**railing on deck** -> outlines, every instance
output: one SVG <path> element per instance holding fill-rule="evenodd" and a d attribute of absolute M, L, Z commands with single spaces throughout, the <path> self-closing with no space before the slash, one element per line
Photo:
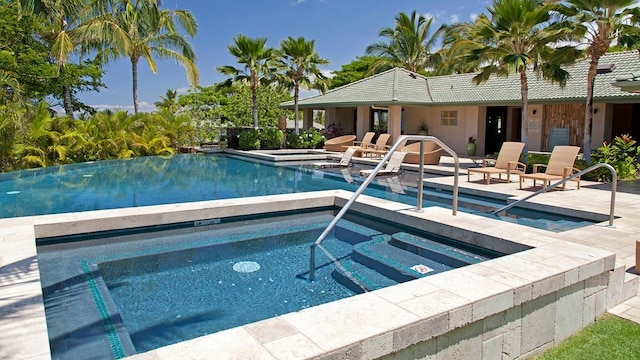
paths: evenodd
<path fill-rule="evenodd" d="M 540 194 L 548 191 L 573 179 L 599 168 L 604 167 L 610 170 L 612 174 L 610 207 L 609 222 L 608 226 L 612 227 L 614 220 L 615 196 L 617 188 L 617 174 L 615 169 L 611 165 L 604 163 L 600 163 L 591 166 L 588 168 L 573 174 L 568 177 L 558 181 L 555 183 L 541 189 L 523 198 L 518 200 L 492 212 L 492 214 L 497 214 L 513 207 L 522 202 L 532 198 Z"/>

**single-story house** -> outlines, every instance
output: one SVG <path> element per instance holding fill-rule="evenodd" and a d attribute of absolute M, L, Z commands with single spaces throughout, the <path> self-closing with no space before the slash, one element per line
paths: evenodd
<path fill-rule="evenodd" d="M 521 126 L 527 126 L 530 151 L 550 151 L 554 145 L 566 144 L 582 146 L 585 112 L 588 60 L 583 60 L 565 68 L 571 75 L 564 88 L 540 78 L 532 71 L 528 74 L 529 92 L 529 111 L 522 120 L 520 81 L 518 74 L 503 77 L 493 76 L 480 86 L 473 83 L 474 73 L 426 77 L 398 67 L 312 97 L 299 100 L 299 109 L 303 112 L 304 128 L 310 128 L 314 110 L 325 110 L 325 124 L 338 124 L 348 133 L 356 134 L 359 139 L 368 131 L 389 132 L 393 142 L 402 134 L 416 134 L 422 123 L 428 123 L 430 135 L 436 136 L 458 153 L 464 154 L 468 137 L 477 138 L 478 155 L 496 153 L 504 141 L 519 141 L 521 137 Z M 621 89 L 619 80 L 639 75 L 638 80 L 633 82 L 636 90 L 640 92 L 640 60 L 636 51 L 607 53 L 600 60 L 594 90 L 594 117 L 592 129 L 592 150 L 620 134 L 628 133 L 640 139 L 640 93 Z M 280 105 L 284 108 L 293 109 L 295 103 L 291 101 Z"/>

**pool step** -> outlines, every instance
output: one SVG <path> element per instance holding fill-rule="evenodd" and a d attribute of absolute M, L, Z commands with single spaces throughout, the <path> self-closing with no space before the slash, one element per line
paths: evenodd
<path fill-rule="evenodd" d="M 375 236 L 381 235 L 381 232 L 346 220 L 341 220 L 336 226 L 334 231 L 334 235 L 337 239 L 353 245 L 364 242 L 369 241 Z"/>
<path fill-rule="evenodd" d="M 398 282 L 383 275 L 375 270 L 353 260 L 340 261 L 340 266 L 337 266 L 332 273 L 332 277 L 341 284 L 353 291 L 357 293 L 362 293 L 366 291 L 371 291 L 397 284 Z"/>

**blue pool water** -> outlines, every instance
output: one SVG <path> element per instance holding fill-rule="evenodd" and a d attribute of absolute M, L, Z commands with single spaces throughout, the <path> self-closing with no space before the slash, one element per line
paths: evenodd
<path fill-rule="evenodd" d="M 336 189 L 355 191 L 362 180 L 356 173 L 350 174 L 355 182 L 350 183 L 339 173 L 316 171 L 308 167 L 277 167 L 225 156 L 199 155 L 187 154 L 169 158 L 151 157 L 78 164 L 0 174 L 0 218 L 118 208 L 162 204 L 266 195 Z M 516 221 L 525 225 L 556 231 L 561 231 L 590 224 L 581 220 L 548 213 L 530 212 L 514 209 L 500 219 L 508 221 Z M 364 194 L 415 205 L 416 201 L 415 188 L 398 190 L 382 181 L 373 182 Z M 459 210 L 498 218 L 488 212 L 503 205 L 486 199 L 465 196 L 461 193 Z M 431 191 L 424 194 L 424 207 L 434 204 L 445 207 L 451 207 L 451 195 L 445 192 Z"/>
<path fill-rule="evenodd" d="M 377 219 L 349 214 L 323 243 L 323 251 L 317 252 L 316 281 L 308 282 L 309 246 L 333 218 L 335 209 L 320 212 L 300 213 L 274 218 L 239 220 L 213 225 L 100 236 L 90 234 L 68 241 L 64 239 L 42 240 L 37 250 L 53 359 L 119 358 L 306 308 L 493 258 L 501 254 L 436 236 L 399 227 Z"/>

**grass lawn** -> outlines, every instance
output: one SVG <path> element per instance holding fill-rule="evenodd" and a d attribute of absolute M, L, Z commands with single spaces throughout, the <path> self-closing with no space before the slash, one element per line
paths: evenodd
<path fill-rule="evenodd" d="M 610 314 L 605 314 L 597 320 L 597 321 L 573 336 L 567 339 L 559 345 L 551 349 L 540 356 L 534 358 L 537 360 L 580 359 L 580 360 L 599 359 L 614 360 L 621 359 L 640 359 L 640 324 L 635 323 Z"/>

